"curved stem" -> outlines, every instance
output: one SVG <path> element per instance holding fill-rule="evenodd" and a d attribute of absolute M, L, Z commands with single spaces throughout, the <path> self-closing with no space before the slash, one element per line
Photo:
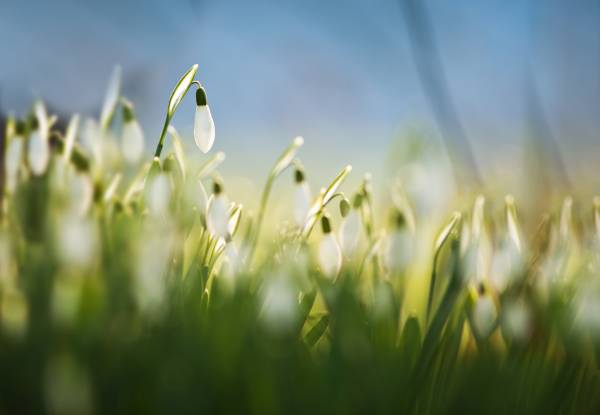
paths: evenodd
<path fill-rule="evenodd" d="M 437 266 L 439 250 L 436 250 L 434 255 L 431 275 L 430 282 L 428 297 L 427 307 L 426 312 L 426 317 L 425 321 L 426 325 L 428 324 L 432 306 L 434 292 L 437 274 Z"/>
<path fill-rule="evenodd" d="M 343 193 L 339 192 L 336 192 L 331 198 L 321 205 L 321 206 L 315 215 L 315 219 L 312 224 L 312 226 L 311 226 L 303 237 L 302 241 L 304 242 L 307 241 L 315 225 L 319 220 L 326 206 L 333 200 L 337 197 L 344 197 Z"/>
<path fill-rule="evenodd" d="M 167 116 L 167 117 L 163 126 L 155 152 L 154 157 L 160 157 L 164 144 L 165 139 L 169 124 L 170 124 L 170 117 Z"/>
<path fill-rule="evenodd" d="M 248 256 L 248 264 L 251 264 L 260 236 L 260 234 L 268 200 L 275 176 L 269 175 L 261 196 L 259 208 L 256 225 L 256 230 Z"/>

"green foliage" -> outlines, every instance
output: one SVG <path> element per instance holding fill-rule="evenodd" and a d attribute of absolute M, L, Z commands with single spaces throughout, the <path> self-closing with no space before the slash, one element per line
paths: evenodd
<path fill-rule="evenodd" d="M 600 409 L 599 359 L 600 355 L 600 294 L 597 278 L 600 246 L 598 200 L 594 206 L 593 223 L 579 215 L 570 198 L 545 219 L 538 235 L 528 238 L 521 229 L 515 199 L 507 197 L 502 215 L 490 215 L 482 195 L 468 200 L 476 206 L 437 219 L 416 211 L 418 219 L 405 224 L 405 207 L 389 206 L 396 222 L 378 221 L 368 178 L 357 189 L 352 206 L 342 191 L 351 166 L 347 166 L 314 198 L 303 225 L 278 227 L 279 232 L 259 240 L 260 222 L 277 218 L 265 215 L 271 184 L 295 161 L 302 141 L 296 139 L 267 174 L 267 183 L 257 218 L 232 201 L 217 170 L 225 157 L 221 152 L 195 167 L 185 155 L 179 135 L 172 127 L 173 152 L 138 166 L 127 166 L 110 149 L 110 121 L 119 101 L 111 95 L 94 142 L 103 144 L 89 149 L 77 141 L 79 118 L 74 117 L 65 138 L 57 128 L 50 127 L 50 164 L 42 175 L 33 175 L 22 153 L 11 178 L 16 185 L 4 188 L 0 236 L 0 413 L 110 413 L 157 412 L 258 413 L 597 413 Z M 351 233 L 350 217 L 357 212 L 359 243 L 353 252 L 343 250 L 339 272 L 325 274 L 320 233 L 312 228 L 324 215 L 330 216 L 328 248 Z M 196 70 L 194 66 L 181 80 L 170 99 L 167 123 L 191 84 Z M 421 237 L 431 249 L 420 256 L 414 248 Z M 437 238 L 425 232 L 425 220 L 441 231 Z M 27 140 L 11 130 L 7 140 Z M 409 283 L 428 278 L 422 290 Z M 423 298 L 422 306 L 414 307 L 414 296 Z M 342 204 L 333 208 L 330 202 L 339 196 Z M 210 180 L 214 193 L 204 194 Z M 254 255 L 258 244 L 265 255 Z"/>

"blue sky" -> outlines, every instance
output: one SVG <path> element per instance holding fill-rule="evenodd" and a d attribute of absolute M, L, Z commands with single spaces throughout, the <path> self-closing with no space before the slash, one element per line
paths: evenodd
<path fill-rule="evenodd" d="M 134 102 L 149 140 L 158 134 L 167 99 L 174 82 L 193 63 L 200 64 L 199 77 L 205 85 L 217 126 L 216 148 L 225 150 L 234 161 L 259 169 L 296 135 L 306 136 L 306 153 L 315 167 L 327 167 L 340 159 L 365 168 L 385 156 L 392 139 L 410 125 L 435 125 L 413 62 L 406 26 L 397 0 L 297 1 L 158 1 L 130 2 L 44 1 L 34 2 L 3 0 L 0 4 L 0 89 L 2 108 L 25 112 L 33 97 L 40 96 L 62 112 L 98 113 L 111 69 L 119 62 L 124 71 L 125 94 Z M 600 102 L 600 6 L 598 1 L 529 0 L 525 1 L 427 0 L 449 87 L 479 161 L 518 150 L 527 131 L 525 84 L 531 73 L 539 89 L 547 119 L 574 169 L 581 157 L 593 159 L 589 147 L 599 150 L 597 137 Z M 173 122 L 181 131 L 189 131 L 193 115 L 192 98 Z"/>

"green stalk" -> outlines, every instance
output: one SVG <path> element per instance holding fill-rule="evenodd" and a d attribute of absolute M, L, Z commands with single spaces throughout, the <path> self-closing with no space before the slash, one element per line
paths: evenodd
<path fill-rule="evenodd" d="M 299 147 L 303 145 L 303 141 L 302 137 L 296 137 L 290 145 L 281 155 L 271 170 L 268 177 L 261 196 L 257 218 L 256 226 L 256 230 L 252 241 L 247 259 L 249 265 L 251 263 L 255 253 L 260 236 L 263 221 L 270 193 L 275 180 L 292 162 Z"/>
<path fill-rule="evenodd" d="M 445 226 L 436 240 L 432 268 L 426 313 L 426 318 L 425 323 L 428 324 L 430 318 L 437 276 L 437 268 L 439 255 L 450 234 L 462 216 L 456 211 L 447 225 Z"/>
<path fill-rule="evenodd" d="M 167 117 L 163 126 L 162 132 L 161 132 L 157 146 L 154 155 L 154 157 L 160 157 L 164 144 L 165 139 L 169 124 L 170 124 L 170 117 Z"/>
<path fill-rule="evenodd" d="M 166 116 L 155 152 L 154 157 L 160 157 L 163 148 L 166 135 L 169 125 L 175 112 L 181 101 L 187 93 L 189 89 L 194 82 L 194 79 L 199 65 L 195 64 L 181 77 L 173 90 L 169 99 Z"/>

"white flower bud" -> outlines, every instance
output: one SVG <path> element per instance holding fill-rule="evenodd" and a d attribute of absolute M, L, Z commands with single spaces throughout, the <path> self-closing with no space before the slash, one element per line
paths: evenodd
<path fill-rule="evenodd" d="M 169 204 L 171 193 L 171 186 L 168 177 L 164 174 L 160 174 L 153 179 L 152 179 L 147 197 L 147 201 L 150 212 L 153 216 L 159 216 L 163 214 L 167 211 Z"/>
<path fill-rule="evenodd" d="M 209 231 L 213 236 L 225 238 L 228 234 L 229 214 L 229 203 L 225 195 L 221 193 L 213 195 L 209 202 L 207 212 L 207 227 Z"/>
<path fill-rule="evenodd" d="M 510 285 L 517 276 L 522 266 L 522 259 L 517 247 L 512 243 L 505 241 L 493 255 L 490 270 L 490 280 L 496 289 L 501 292 L 505 290 L 508 285 Z"/>
<path fill-rule="evenodd" d="M 475 302 L 473 312 L 473 330 L 482 338 L 487 338 L 491 333 L 495 325 L 498 314 L 496 306 L 492 298 L 488 295 L 480 295 Z"/>
<path fill-rule="evenodd" d="M 37 176 L 44 174 L 47 168 L 49 161 L 50 151 L 47 139 L 45 139 L 39 129 L 37 129 L 29 136 L 28 155 L 28 162 L 33 174 Z"/>
<path fill-rule="evenodd" d="M 215 128 L 210 109 L 206 101 L 206 95 L 203 88 L 198 88 L 196 92 L 196 104 L 197 102 L 194 125 L 194 138 L 197 145 L 203 153 L 207 153 L 212 148 L 215 137 Z"/>
<path fill-rule="evenodd" d="M 300 227 L 304 226 L 311 203 L 311 198 L 310 189 L 308 185 L 305 181 L 303 181 L 295 185 L 294 199 L 293 214 L 296 225 Z"/>
<path fill-rule="evenodd" d="M 352 256 L 357 248 L 362 228 L 362 219 L 360 213 L 357 209 L 352 209 L 348 215 L 344 218 L 340 227 L 340 240 L 343 254 L 347 257 Z"/>
<path fill-rule="evenodd" d="M 275 331 L 283 331 L 292 325 L 296 318 L 298 310 L 298 302 L 297 297 L 298 293 L 294 286 L 290 283 L 286 277 L 282 276 L 274 276 L 267 279 L 263 292 L 263 299 L 262 318 L 269 328 Z"/>
<path fill-rule="evenodd" d="M 21 164 L 23 148 L 23 138 L 19 136 L 16 136 L 9 140 L 8 145 L 6 152 L 6 166 L 7 188 L 9 192 L 12 192 L 16 186 L 19 169 Z"/>
<path fill-rule="evenodd" d="M 70 265 L 77 267 L 84 267 L 90 264 L 96 256 L 99 244 L 98 237 L 98 231 L 94 222 L 84 219 L 79 219 L 70 215 L 60 220 L 60 226 L 58 230 L 58 243 L 60 250 L 60 256 L 64 263 Z"/>
<path fill-rule="evenodd" d="M 406 227 L 402 228 L 399 228 L 388 235 L 384 245 L 384 262 L 387 268 L 392 272 L 396 273 L 404 270 L 409 263 L 414 253 L 414 242 L 412 236 Z"/>
<path fill-rule="evenodd" d="M 513 300 L 505 306 L 502 313 L 503 317 L 502 320 L 504 331 L 509 337 L 518 341 L 524 341 L 531 335 L 531 317 L 529 309 L 523 301 Z"/>
<path fill-rule="evenodd" d="M 134 119 L 125 122 L 123 129 L 122 146 L 122 152 L 126 161 L 133 164 L 138 162 L 143 154 L 144 148 L 144 139 L 143 132 L 138 122 Z"/>
<path fill-rule="evenodd" d="M 341 249 L 335 236 L 332 232 L 328 232 L 323 238 L 320 243 L 318 255 L 319 265 L 324 275 L 330 278 L 335 278 L 340 270 L 342 262 Z"/>

